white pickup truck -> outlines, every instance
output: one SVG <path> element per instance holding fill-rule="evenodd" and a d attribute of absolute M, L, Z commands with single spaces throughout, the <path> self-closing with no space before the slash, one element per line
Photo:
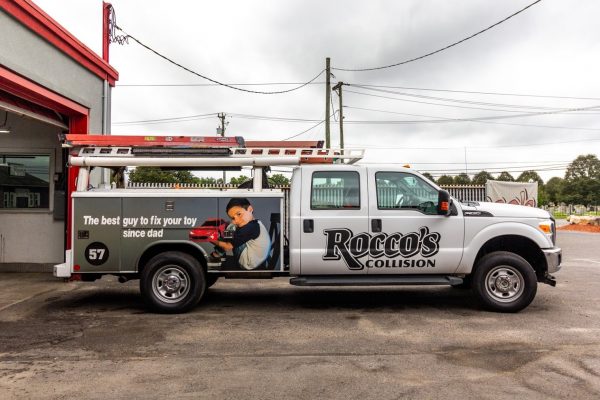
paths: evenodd
<path fill-rule="evenodd" d="M 158 312 L 184 312 L 199 303 L 209 287 L 220 278 L 269 278 L 287 276 L 293 286 L 444 285 L 472 288 L 474 294 L 487 309 L 503 312 L 516 312 L 528 306 L 535 297 L 538 282 L 556 285 L 552 274 L 560 269 L 561 249 L 556 247 L 555 223 L 549 213 L 538 208 L 490 203 L 461 203 L 417 172 L 398 166 L 361 166 L 345 164 L 302 164 L 307 152 L 294 156 L 290 150 L 278 158 L 272 150 L 265 150 L 264 157 L 256 152 L 221 158 L 191 157 L 119 156 L 116 148 L 109 151 L 81 152 L 71 156 L 70 165 L 80 168 L 76 191 L 72 193 L 72 248 L 67 251 L 65 263 L 54 266 L 55 277 L 94 280 L 106 274 L 117 275 L 121 281 L 140 279 L 141 293 L 151 307 Z M 224 165 L 249 165 L 255 168 L 253 187 L 246 189 L 215 190 L 178 188 L 146 189 L 87 189 L 90 166 L 158 165 L 199 167 L 210 163 Z M 273 164 L 298 165 L 293 171 L 290 191 L 263 188 L 261 167 Z"/>

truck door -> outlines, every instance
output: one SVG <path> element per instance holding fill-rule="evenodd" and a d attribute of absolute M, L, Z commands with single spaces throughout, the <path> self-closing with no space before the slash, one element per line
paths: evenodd
<path fill-rule="evenodd" d="M 365 263 L 368 258 L 368 202 L 366 169 L 350 167 L 331 170 L 305 167 L 302 173 L 301 228 L 301 241 L 300 270 L 302 275 L 357 274 L 366 274 Z"/>
<path fill-rule="evenodd" d="M 371 235 L 370 258 L 367 266 L 368 274 L 438 274 L 453 273 L 457 268 L 462 257 L 464 237 L 464 221 L 462 215 L 437 216 L 438 190 L 421 177 L 406 170 L 400 171 L 386 171 L 368 167 L 370 202 L 369 212 L 370 222 L 369 226 Z"/>

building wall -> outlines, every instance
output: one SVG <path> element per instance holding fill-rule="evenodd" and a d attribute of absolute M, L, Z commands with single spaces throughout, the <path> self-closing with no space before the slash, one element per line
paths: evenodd
<path fill-rule="evenodd" d="M 17 270 L 30 264 L 49 264 L 62 262 L 64 258 L 64 246 L 65 220 L 55 220 L 54 211 L 54 180 L 62 171 L 63 167 L 62 152 L 58 138 L 61 129 L 38 121 L 9 114 L 9 124 L 12 130 L 12 134 L 0 136 L 0 153 L 8 153 L 17 152 L 47 154 L 51 155 L 50 178 L 50 208 L 43 210 L 0 210 L 0 266 L 18 265 Z M 104 81 L 51 44 L 24 26 L 4 11 L 0 10 L 0 65 L 89 109 L 89 133 L 102 133 L 103 94 Z M 110 106 L 110 87 L 108 93 Z"/>
<path fill-rule="evenodd" d="M 50 182 L 50 202 L 49 209 L 15 210 L 0 210 L 0 263 L 53 263 L 62 262 L 64 255 L 64 220 L 54 220 L 54 177 L 63 172 L 62 150 L 56 136 L 61 132 L 60 128 L 13 114 L 9 114 L 9 125 L 12 131 L 10 135 L 0 137 L 0 154 L 24 153 L 37 154 L 48 154 L 50 158 L 49 178 Z"/>
<path fill-rule="evenodd" d="M 0 9 L 0 60 L 1 64 L 23 76 L 90 109 L 90 133 L 102 133 L 102 122 L 103 80 L 86 69 L 69 57 L 12 18 L 12 17 Z"/>

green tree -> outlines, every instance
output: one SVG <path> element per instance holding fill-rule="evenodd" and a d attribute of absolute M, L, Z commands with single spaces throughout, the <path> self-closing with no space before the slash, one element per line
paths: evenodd
<path fill-rule="evenodd" d="M 289 186 L 290 182 L 288 178 L 282 174 L 275 174 L 269 177 L 268 176 L 269 185 L 272 186 Z"/>
<path fill-rule="evenodd" d="M 453 178 L 453 183 L 459 185 L 467 185 L 471 183 L 471 180 L 467 173 L 461 173 Z"/>
<path fill-rule="evenodd" d="M 453 177 L 448 175 L 443 175 L 437 179 L 437 184 L 441 186 L 444 185 L 453 185 L 454 181 Z"/>
<path fill-rule="evenodd" d="M 579 178 L 583 178 L 600 179 L 600 161 L 596 156 L 592 154 L 586 155 L 581 155 L 576 158 L 567 168 L 565 176 L 565 180 L 573 180 Z"/>
<path fill-rule="evenodd" d="M 425 172 L 421 174 L 424 176 L 432 182 L 436 183 L 436 181 L 434 177 L 428 172 Z"/>
<path fill-rule="evenodd" d="M 250 177 L 243 175 L 241 175 L 237 177 L 238 178 L 234 177 L 230 178 L 230 182 L 228 182 L 232 185 L 238 186 L 247 181 L 251 179 Z"/>
<path fill-rule="evenodd" d="M 472 183 L 475 184 L 480 185 L 484 185 L 489 180 L 493 180 L 494 178 L 489 172 L 485 171 L 479 171 L 473 178 Z"/>
<path fill-rule="evenodd" d="M 537 172 L 536 172 L 532 170 L 528 170 L 521 173 L 516 180 L 518 182 L 537 182 L 540 187 L 544 185 L 544 183 L 542 179 Z"/>
<path fill-rule="evenodd" d="M 514 182 L 515 180 L 513 176 L 508 172 L 506 171 L 502 171 L 504 172 L 501 172 L 497 179 L 499 181 L 505 181 Z"/>
<path fill-rule="evenodd" d="M 544 189 L 547 199 L 547 201 L 552 203 L 557 204 L 563 201 L 562 198 L 562 193 L 563 179 L 559 177 L 553 177 L 545 184 Z"/>
<path fill-rule="evenodd" d="M 565 202 L 573 204 L 596 205 L 600 203 L 600 162 L 596 156 L 592 154 L 579 156 L 568 166 L 562 188 L 562 197 Z"/>
<path fill-rule="evenodd" d="M 217 179 L 210 177 L 203 177 L 199 178 L 199 183 L 203 185 L 216 185 L 217 183 Z M 220 179 L 221 181 L 223 180 L 221 179 Z"/>
<path fill-rule="evenodd" d="M 187 183 L 196 184 L 200 182 L 200 179 L 194 176 L 190 171 L 184 170 L 165 170 L 155 167 L 136 167 L 136 169 L 129 172 L 129 181 L 139 183 Z"/>

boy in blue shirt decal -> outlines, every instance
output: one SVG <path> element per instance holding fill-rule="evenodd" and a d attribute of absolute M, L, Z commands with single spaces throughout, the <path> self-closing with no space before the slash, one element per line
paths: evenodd
<path fill-rule="evenodd" d="M 247 270 L 253 270 L 265 262 L 269 254 L 271 244 L 268 231 L 260 221 L 254 219 L 253 212 L 253 207 L 247 198 L 232 198 L 228 203 L 226 207 L 227 214 L 236 228 L 231 241 L 212 241 L 215 246 L 215 250 L 212 255 L 218 257 L 223 256 L 226 251 L 232 251 L 240 267 Z"/>

